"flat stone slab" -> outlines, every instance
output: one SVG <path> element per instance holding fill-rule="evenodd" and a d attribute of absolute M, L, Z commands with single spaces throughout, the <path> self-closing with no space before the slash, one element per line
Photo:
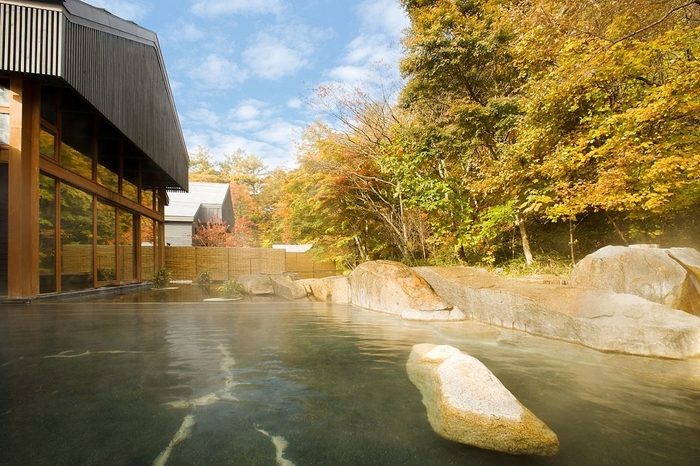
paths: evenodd
<path fill-rule="evenodd" d="M 426 407 L 430 425 L 437 434 L 449 440 L 491 450 L 514 454 L 550 456 L 559 452 L 559 442 L 557 436 L 539 419 L 516 399 L 508 389 L 479 361 L 453 347 L 445 345 L 420 344 L 414 346 L 407 362 L 407 371 L 410 379 L 419 389 L 423 397 L 423 403 Z"/>
<path fill-rule="evenodd" d="M 480 269 L 465 267 L 416 267 L 415 271 L 425 279 L 441 297 L 459 307 L 468 319 L 501 327 L 524 331 L 533 334 L 581 344 L 602 351 L 648 356 L 680 359 L 700 356 L 700 318 L 684 312 L 629 294 L 621 294 L 610 291 L 563 285 L 527 283 L 501 278 Z"/>

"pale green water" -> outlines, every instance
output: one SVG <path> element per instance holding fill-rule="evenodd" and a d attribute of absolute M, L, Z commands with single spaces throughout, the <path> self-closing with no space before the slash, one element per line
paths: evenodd
<path fill-rule="evenodd" d="M 433 324 L 407 323 L 398 318 L 346 306 L 309 303 L 263 302 L 208 303 L 144 302 L 151 294 L 92 303 L 49 303 L 0 309 L 0 465 L 148 465 L 161 455 L 161 465 L 297 465 L 695 465 L 700 464 L 700 360 L 670 361 L 604 354 L 576 346 L 471 323 Z M 515 457 L 448 442 L 432 434 L 418 390 L 409 382 L 404 365 L 413 344 L 424 342 L 450 344 L 482 360 L 525 405 L 559 434 L 561 452 L 553 458 Z"/>

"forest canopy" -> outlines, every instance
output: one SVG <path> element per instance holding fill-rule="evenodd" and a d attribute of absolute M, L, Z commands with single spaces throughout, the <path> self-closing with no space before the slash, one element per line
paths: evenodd
<path fill-rule="evenodd" d="M 265 176 L 258 187 L 241 178 L 253 196 L 263 196 L 266 204 L 256 208 L 257 215 L 266 216 L 262 241 L 309 242 L 325 255 L 351 266 L 364 260 L 385 258 L 415 263 L 456 262 L 497 264 L 516 259 L 531 262 L 544 255 L 576 259 L 603 245 L 655 242 L 670 246 L 699 246 L 697 235 L 700 213 L 700 0 L 526 0 L 401 0 L 411 21 L 404 37 L 404 55 L 400 65 L 404 80 L 398 92 L 324 86 L 316 90 L 316 104 L 328 114 L 330 122 L 310 125 L 298 147 L 298 168 Z"/>

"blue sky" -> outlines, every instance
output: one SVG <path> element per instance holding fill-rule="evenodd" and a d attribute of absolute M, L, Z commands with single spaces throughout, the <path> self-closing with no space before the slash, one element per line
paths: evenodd
<path fill-rule="evenodd" d="M 187 145 L 191 153 L 198 146 L 206 147 L 216 159 L 240 149 L 258 156 L 271 168 L 281 166 L 294 167 L 294 145 L 307 125 L 323 116 L 307 103 L 317 85 L 334 83 L 371 89 L 380 82 L 395 83 L 399 80 L 397 64 L 401 54 L 400 35 L 408 25 L 408 19 L 396 0 L 83 0 L 158 33 Z"/>

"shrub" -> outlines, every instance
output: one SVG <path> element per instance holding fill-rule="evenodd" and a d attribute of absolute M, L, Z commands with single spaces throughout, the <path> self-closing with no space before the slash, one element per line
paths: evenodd
<path fill-rule="evenodd" d="M 154 288 L 164 288 L 168 286 L 170 282 L 171 278 L 171 274 L 169 270 L 163 267 L 158 269 L 154 272 L 152 280 Z"/>
<path fill-rule="evenodd" d="M 223 293 L 226 298 L 235 299 L 243 297 L 241 293 L 242 288 L 241 284 L 234 280 L 228 280 L 224 281 L 218 289 L 221 293 Z"/>
<path fill-rule="evenodd" d="M 196 279 L 195 277 L 194 283 L 204 288 L 208 288 L 212 283 L 211 272 L 206 269 L 198 273 Z"/>

